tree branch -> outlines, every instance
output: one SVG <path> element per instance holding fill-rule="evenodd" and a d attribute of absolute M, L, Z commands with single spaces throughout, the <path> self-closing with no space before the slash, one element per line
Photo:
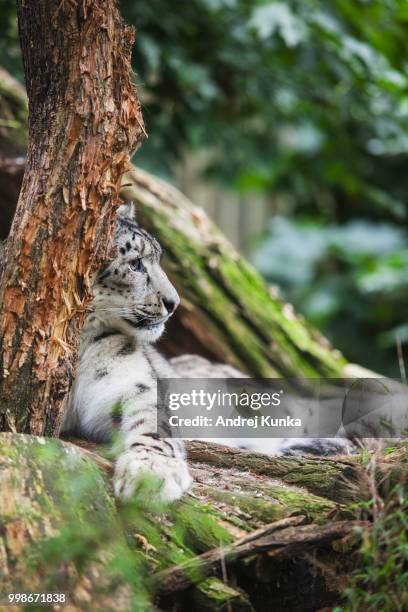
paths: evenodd
<path fill-rule="evenodd" d="M 249 556 L 267 553 L 269 557 L 278 562 L 294 558 L 311 550 L 349 536 L 357 529 L 361 530 L 369 528 L 369 523 L 362 521 L 344 521 L 322 526 L 311 525 L 299 526 L 293 521 L 294 525 L 281 530 L 279 523 L 273 531 L 272 526 L 268 526 L 263 530 L 259 530 L 257 537 L 244 538 L 228 546 L 214 549 L 202 554 L 187 562 L 167 569 L 154 576 L 154 581 L 158 594 L 163 597 L 183 590 L 194 584 L 198 576 L 201 581 L 205 576 L 213 574 L 220 574 L 222 561 L 227 565 L 234 563 L 238 560 Z"/>

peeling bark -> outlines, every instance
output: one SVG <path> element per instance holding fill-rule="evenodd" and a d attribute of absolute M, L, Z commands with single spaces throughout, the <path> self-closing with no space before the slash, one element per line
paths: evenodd
<path fill-rule="evenodd" d="M 56 3 L 52 0 L 18 2 L 19 26 L 29 102 L 29 140 L 27 164 L 14 221 L 6 246 L 0 294 L 0 429 L 51 435 L 55 433 L 72 376 L 80 331 L 90 296 L 89 288 L 92 271 L 106 256 L 115 207 L 118 203 L 118 187 L 130 155 L 145 134 L 136 93 L 131 80 L 130 55 L 134 32 L 123 24 L 113 0 Z"/>

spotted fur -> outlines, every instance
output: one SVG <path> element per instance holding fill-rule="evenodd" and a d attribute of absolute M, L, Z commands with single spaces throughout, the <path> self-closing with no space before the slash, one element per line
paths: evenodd
<path fill-rule="evenodd" d="M 180 440 L 159 438 L 156 432 L 158 419 L 156 381 L 158 377 L 172 376 L 169 365 L 151 345 L 162 335 L 166 321 L 178 306 L 179 296 L 160 266 L 161 248 L 159 243 L 135 223 L 133 205 L 122 205 L 118 211 L 115 240 L 118 255 L 99 270 L 94 283 L 94 296 L 92 310 L 86 318 L 81 341 L 78 367 L 66 414 L 63 421 L 62 431 L 74 433 L 98 441 L 111 441 L 114 430 L 119 430 L 123 448 L 116 460 L 114 484 L 116 496 L 126 499 L 132 496 L 141 477 L 147 473 L 154 474 L 161 483 L 160 497 L 168 501 L 178 499 L 189 488 L 191 480 L 185 459 L 184 446 Z"/>

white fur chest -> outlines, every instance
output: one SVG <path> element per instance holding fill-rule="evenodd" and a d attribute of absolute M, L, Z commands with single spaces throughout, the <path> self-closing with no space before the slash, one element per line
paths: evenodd
<path fill-rule="evenodd" d="M 89 438 L 104 441 L 110 438 L 112 431 L 112 414 L 122 402 L 134 395 L 136 388 L 141 385 L 148 387 L 156 394 L 156 378 L 149 361 L 143 348 L 138 348 L 121 334 L 112 334 L 81 347 L 78 368 L 75 382 L 72 389 L 66 418 L 63 424 L 63 430 L 79 430 Z"/>

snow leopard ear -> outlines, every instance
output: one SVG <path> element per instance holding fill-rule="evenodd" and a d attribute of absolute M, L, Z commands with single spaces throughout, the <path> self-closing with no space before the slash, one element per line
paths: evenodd
<path fill-rule="evenodd" d="M 136 213 L 135 206 L 133 202 L 127 202 L 118 207 L 117 212 L 117 216 L 118 218 L 127 219 L 136 222 Z"/>

